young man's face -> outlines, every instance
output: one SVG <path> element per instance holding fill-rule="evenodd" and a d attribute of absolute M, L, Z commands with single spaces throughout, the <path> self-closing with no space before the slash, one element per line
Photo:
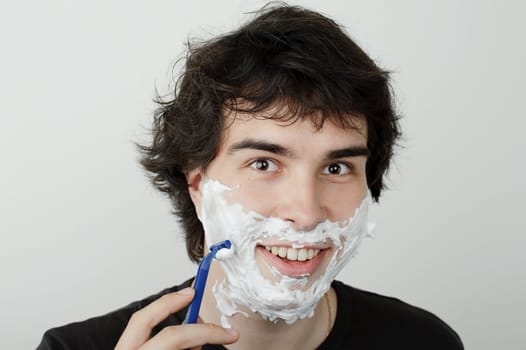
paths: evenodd
<path fill-rule="evenodd" d="M 271 322 L 280 319 L 290 324 L 299 319 L 313 316 L 316 305 L 330 287 L 331 282 L 353 255 L 361 240 L 367 232 L 367 210 L 369 202 L 366 174 L 367 146 L 367 127 L 362 119 L 354 118 L 355 129 L 341 128 L 327 120 L 321 129 L 316 129 L 310 119 L 282 122 L 246 114 L 239 113 L 234 117 L 228 114 L 217 157 L 204 169 L 197 169 L 187 174 L 190 193 L 205 231 L 205 244 L 210 245 L 229 238 L 234 245 L 233 254 L 211 268 L 210 274 L 215 280 L 213 293 L 222 316 L 255 312 Z"/>
<path fill-rule="evenodd" d="M 225 192 L 224 196 L 228 203 L 239 203 L 246 212 L 253 211 L 265 217 L 276 217 L 289 222 L 294 229 L 300 231 L 309 231 L 325 220 L 340 222 L 352 217 L 367 193 L 366 165 L 367 143 L 367 130 L 363 119 L 354 118 L 357 129 L 344 129 L 326 121 L 321 129 L 317 131 L 309 119 L 292 123 L 259 118 L 250 115 L 238 113 L 235 118 L 227 116 L 226 128 L 216 157 L 202 173 L 195 171 L 189 174 L 190 190 L 199 213 L 200 208 L 202 183 L 209 179 L 215 180 L 235 190 Z M 269 237 L 257 245 L 255 256 L 262 271 L 271 266 L 286 275 L 297 276 L 322 273 L 324 262 L 331 258 L 331 245 L 327 242 L 317 244 L 312 247 L 292 248 L 292 243 Z"/>

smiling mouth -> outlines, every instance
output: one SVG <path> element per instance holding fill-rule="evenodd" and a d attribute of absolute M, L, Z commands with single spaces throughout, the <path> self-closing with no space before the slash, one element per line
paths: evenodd
<path fill-rule="evenodd" d="M 308 276 L 315 272 L 321 264 L 327 254 L 330 250 L 330 248 L 323 248 L 325 249 L 307 247 L 303 248 L 295 248 L 283 246 L 259 245 L 257 248 L 269 265 L 275 268 L 283 274 L 293 277 L 299 277 Z"/>
<path fill-rule="evenodd" d="M 306 248 L 291 248 L 280 246 L 263 246 L 267 251 L 278 257 L 292 261 L 307 261 L 312 259 L 320 253 L 320 249 Z"/>

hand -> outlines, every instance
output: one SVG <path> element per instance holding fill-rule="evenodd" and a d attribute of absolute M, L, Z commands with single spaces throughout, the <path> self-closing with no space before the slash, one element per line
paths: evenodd
<path fill-rule="evenodd" d="M 187 288 L 176 292 L 167 294 L 158 299 L 132 315 L 127 325 L 116 346 L 115 350 L 180 349 L 192 348 L 206 344 L 230 344 L 238 340 L 239 336 L 238 332 L 232 329 L 226 329 L 214 324 L 209 323 L 185 324 L 167 327 L 162 330 L 155 336 L 150 338 L 152 329 L 159 323 L 173 313 L 178 311 L 190 303 L 194 294 L 193 288 Z"/>

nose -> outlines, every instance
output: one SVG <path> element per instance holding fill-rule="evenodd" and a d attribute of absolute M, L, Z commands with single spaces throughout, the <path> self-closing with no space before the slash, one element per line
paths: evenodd
<path fill-rule="evenodd" d="M 306 176 L 296 176 L 288 180 L 286 186 L 286 190 L 278 201 L 279 203 L 276 210 L 276 215 L 283 220 L 290 221 L 295 230 L 308 230 L 312 229 L 319 223 L 326 219 L 326 212 L 327 208 L 323 205 L 322 198 L 321 187 L 317 180 Z"/>

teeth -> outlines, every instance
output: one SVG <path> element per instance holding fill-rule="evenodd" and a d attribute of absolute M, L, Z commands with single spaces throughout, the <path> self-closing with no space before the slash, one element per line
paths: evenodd
<path fill-rule="evenodd" d="M 313 258 L 319 254 L 320 249 L 312 249 L 300 248 L 302 249 L 271 246 L 265 246 L 265 249 L 273 254 L 282 258 L 286 258 L 293 261 L 304 261 L 309 260 Z"/>
<path fill-rule="evenodd" d="M 290 260 L 297 260 L 298 254 L 298 250 L 296 249 L 288 249 L 287 254 L 287 259 Z"/>

